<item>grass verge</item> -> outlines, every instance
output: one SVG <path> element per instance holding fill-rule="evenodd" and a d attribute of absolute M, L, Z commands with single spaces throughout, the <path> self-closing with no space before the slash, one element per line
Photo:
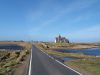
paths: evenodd
<path fill-rule="evenodd" d="M 65 64 L 69 65 L 73 68 L 81 72 L 85 75 L 100 75 L 100 58 L 98 59 L 87 59 L 83 60 L 85 59 L 76 60 L 66 61 Z"/>
<path fill-rule="evenodd" d="M 11 75 L 13 71 L 17 66 L 17 65 L 22 63 L 25 59 L 25 57 L 30 53 L 31 45 L 32 47 L 31 43 L 24 42 L 20 43 L 22 42 L 17 42 L 13 43 L 15 42 L 11 43 L 13 42 L 10 43 L 9 41 L 9 44 L 16 44 L 24 47 L 24 50 L 18 51 L 16 51 L 12 50 L 14 51 L 1 50 L 0 53 L 0 75 Z M 5 44 L 6 44 L 6 43 L 2 43 Z M 8 43 L 7 43 L 7 44 L 8 44 Z"/>

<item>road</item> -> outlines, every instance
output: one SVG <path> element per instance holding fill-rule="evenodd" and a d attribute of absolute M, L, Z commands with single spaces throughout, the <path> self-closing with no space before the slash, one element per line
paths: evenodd
<path fill-rule="evenodd" d="M 68 68 L 62 65 L 53 59 L 52 59 L 44 53 L 38 49 L 38 48 L 33 45 L 32 50 L 32 56 L 31 60 L 32 58 L 30 69 L 29 73 L 30 72 L 29 74 L 32 75 L 81 75 Z"/>

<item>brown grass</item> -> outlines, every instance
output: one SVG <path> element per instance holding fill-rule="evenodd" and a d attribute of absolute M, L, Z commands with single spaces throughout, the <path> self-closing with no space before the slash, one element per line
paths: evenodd
<path fill-rule="evenodd" d="M 24 50 L 20 51 L 0 51 L 0 57 L 4 56 L 3 57 L 2 59 L 4 59 L 0 61 L 0 75 L 11 75 L 12 70 L 14 70 L 20 62 L 20 65 L 25 59 L 26 61 L 26 57 L 29 53 L 32 46 L 32 44 L 28 42 L 0 42 L 0 44 L 15 44 L 21 46 L 25 47 L 24 48 Z"/>

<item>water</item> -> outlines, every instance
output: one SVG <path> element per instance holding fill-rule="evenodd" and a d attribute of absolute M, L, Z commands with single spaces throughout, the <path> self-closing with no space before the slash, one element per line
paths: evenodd
<path fill-rule="evenodd" d="M 78 59 L 78 58 L 66 57 L 62 57 L 61 59 L 65 61 L 70 60 L 74 60 Z"/>
<path fill-rule="evenodd" d="M 55 50 L 59 52 L 70 53 L 81 53 L 87 55 L 100 56 L 100 48 L 91 48 L 89 49 L 83 49 L 79 50 L 75 49 L 68 49 L 64 50 L 66 49 L 62 50 Z"/>
<path fill-rule="evenodd" d="M 23 47 L 18 45 L 12 44 L 0 44 L 0 49 L 4 49 L 13 50 L 22 50 L 23 48 Z"/>

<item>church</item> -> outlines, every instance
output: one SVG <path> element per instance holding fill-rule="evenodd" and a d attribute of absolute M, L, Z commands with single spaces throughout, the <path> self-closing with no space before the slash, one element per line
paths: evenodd
<path fill-rule="evenodd" d="M 59 36 L 55 38 L 55 43 L 69 43 L 69 40 L 64 37 L 63 38 L 60 34 Z"/>

